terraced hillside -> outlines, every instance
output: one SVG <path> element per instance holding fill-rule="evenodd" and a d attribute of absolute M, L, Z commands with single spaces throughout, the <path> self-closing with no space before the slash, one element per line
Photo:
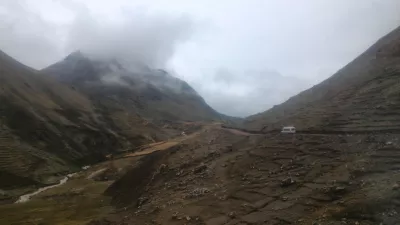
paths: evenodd
<path fill-rule="evenodd" d="M 400 131 L 400 116 L 399 112 L 400 100 L 400 29 L 399 27 L 379 41 L 352 62 L 325 81 L 291 98 L 284 103 L 262 113 L 247 118 L 245 124 L 248 129 L 268 131 L 281 128 L 286 125 L 294 125 L 301 130 L 330 131 Z"/>
<path fill-rule="evenodd" d="M 137 115 L 121 111 L 110 113 L 108 108 L 96 108 L 88 98 L 77 92 L 38 72 L 19 63 L 0 51 L 0 185 L 0 189 L 9 189 L 37 184 L 56 182 L 56 177 L 78 168 L 83 165 L 97 162 L 104 159 L 107 154 L 122 150 L 131 149 L 144 143 L 160 140 L 167 137 L 163 132 Z"/>
<path fill-rule="evenodd" d="M 184 120 L 193 121 L 206 121 L 226 119 L 229 117 L 220 114 L 210 107 L 198 93 L 184 81 L 172 76 L 165 71 L 153 69 L 143 65 L 123 65 L 116 60 L 94 59 L 80 52 L 74 52 L 63 60 L 43 70 L 43 72 L 57 78 L 60 81 L 88 95 L 98 107 L 103 107 L 112 110 L 126 110 L 137 113 L 141 116 L 154 122 L 165 121 L 180 121 Z"/>

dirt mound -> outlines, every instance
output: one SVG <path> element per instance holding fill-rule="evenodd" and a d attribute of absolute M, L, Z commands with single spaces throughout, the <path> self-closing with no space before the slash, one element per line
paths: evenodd
<path fill-rule="evenodd" d="M 161 163 L 161 161 L 166 152 L 162 151 L 158 151 L 144 156 L 140 159 L 138 164 L 134 168 L 129 171 L 121 178 L 115 182 L 105 191 L 105 195 L 111 196 L 114 204 L 120 207 L 135 204 L 137 204 L 139 199 L 145 191 L 145 190 L 157 176 L 160 173 L 165 169 Z"/>

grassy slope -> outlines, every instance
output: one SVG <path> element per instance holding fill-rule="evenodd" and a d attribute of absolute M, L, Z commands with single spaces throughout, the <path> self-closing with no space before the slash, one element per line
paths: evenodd
<path fill-rule="evenodd" d="M 83 165 L 93 163 L 104 159 L 105 155 L 116 151 L 129 149 L 153 141 L 153 136 L 164 137 L 162 132 L 144 121 L 139 116 L 121 111 L 110 111 L 106 109 L 96 108 L 88 98 L 74 90 L 67 87 L 48 77 L 42 75 L 36 71 L 21 64 L 9 57 L 4 53 L 0 52 L 0 169 L 1 189 L 11 189 L 17 187 L 55 182 L 54 177 L 78 168 Z"/>
<path fill-rule="evenodd" d="M 78 177 L 69 181 L 64 185 L 47 191 L 43 193 L 26 203 L 4 205 L 0 205 L 0 225 L 22 224 L 61 225 L 81 225 L 86 224 L 90 221 L 111 211 L 110 199 L 103 195 L 104 190 L 109 186 L 110 182 L 97 182 L 83 178 L 85 177 Z"/>

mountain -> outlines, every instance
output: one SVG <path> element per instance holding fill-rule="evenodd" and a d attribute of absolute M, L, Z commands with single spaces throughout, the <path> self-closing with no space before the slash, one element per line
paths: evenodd
<path fill-rule="evenodd" d="M 136 114 L 123 111 L 117 111 L 110 108 L 100 108 L 95 106 L 90 99 L 78 92 L 41 73 L 18 62 L 0 51 L 0 181 L 0 189 L 8 189 L 33 185 L 40 185 L 55 182 L 56 177 L 78 169 L 84 165 L 94 163 L 105 159 L 107 154 L 114 153 L 121 150 L 131 149 L 142 144 L 164 139 L 169 137 L 157 127 Z"/>
<path fill-rule="evenodd" d="M 400 130 L 400 118 L 399 109 L 400 101 L 399 97 L 400 91 L 400 27 L 385 36 L 366 51 L 342 69 L 328 79 L 317 85 L 264 112 L 246 118 L 244 125 L 247 129 L 267 131 L 278 129 L 286 125 L 294 125 L 300 130 L 328 131 L 333 132 L 340 131 L 387 131 Z"/>
<path fill-rule="evenodd" d="M 220 120 L 223 116 L 211 108 L 197 92 L 185 82 L 171 75 L 163 70 L 156 70 L 140 64 L 123 64 L 114 59 L 95 59 L 84 54 L 78 51 L 71 54 L 61 61 L 43 70 L 43 72 L 52 76 L 71 87 L 76 89 L 90 97 L 97 106 L 114 110 L 128 110 L 156 123 L 162 121 L 205 121 Z"/>

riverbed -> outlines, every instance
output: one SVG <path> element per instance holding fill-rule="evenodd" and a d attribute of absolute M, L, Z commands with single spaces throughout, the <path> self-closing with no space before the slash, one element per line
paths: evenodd
<path fill-rule="evenodd" d="M 48 186 L 40 188 L 36 191 L 35 192 L 20 196 L 18 200 L 14 203 L 23 203 L 27 202 L 34 196 L 42 192 L 50 189 L 53 188 L 60 186 L 66 183 L 70 177 L 72 177 L 75 173 L 71 174 L 69 174 L 64 177 L 64 178 L 60 180 L 58 184 Z"/>

